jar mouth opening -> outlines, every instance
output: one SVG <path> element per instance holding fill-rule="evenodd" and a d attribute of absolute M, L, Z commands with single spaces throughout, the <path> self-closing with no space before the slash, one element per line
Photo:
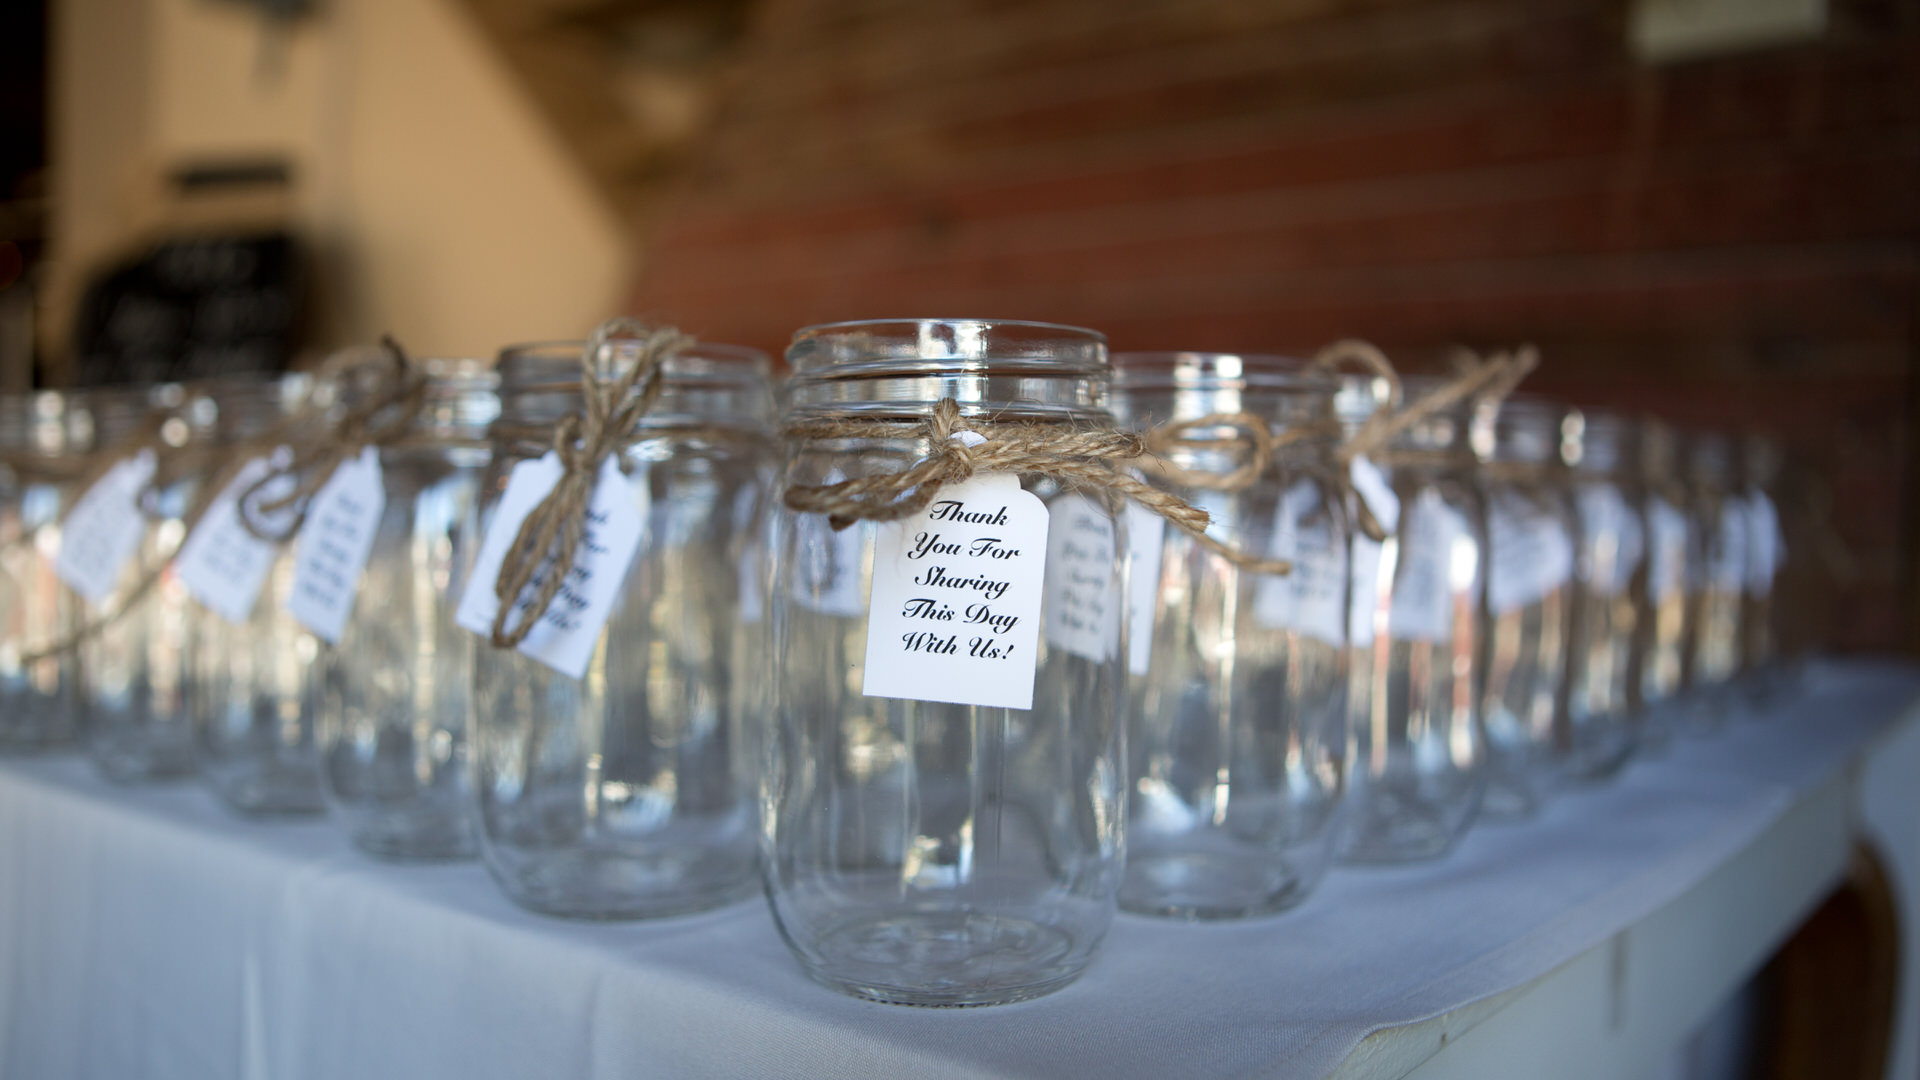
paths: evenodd
<path fill-rule="evenodd" d="M 1107 372 L 1106 336 L 1090 329 L 1046 322 L 975 318 L 866 319 L 809 326 L 795 332 L 786 356 L 798 379 L 854 378 L 895 374 L 1040 371 L 1069 375 L 1093 375 Z"/>
<path fill-rule="evenodd" d="M 581 355 L 588 342 L 560 340 L 509 345 L 500 350 L 495 368 L 497 383 L 503 394 L 578 391 L 580 383 Z M 750 347 L 720 343 L 699 342 L 662 362 L 661 375 L 667 383 L 675 385 L 754 385 L 766 382 L 772 362 L 765 352 Z M 634 343 L 615 340 L 605 344 L 617 354 L 636 352 Z"/>
<path fill-rule="evenodd" d="M 498 373 L 493 359 L 480 357 L 434 357 L 416 358 L 413 362 L 415 366 L 429 381 L 430 386 L 435 383 L 469 383 L 478 388 L 490 387 L 498 382 Z"/>
<path fill-rule="evenodd" d="M 1263 390 L 1331 395 L 1338 389 L 1338 381 L 1323 373 L 1310 370 L 1307 361 L 1272 354 L 1162 351 L 1113 353 L 1113 386 L 1124 391 L 1175 390 Z"/>

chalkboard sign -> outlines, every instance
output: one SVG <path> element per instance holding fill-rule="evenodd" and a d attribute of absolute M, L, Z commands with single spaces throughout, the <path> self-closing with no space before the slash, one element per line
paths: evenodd
<path fill-rule="evenodd" d="M 162 242 L 143 256 L 109 270 L 89 287 L 79 309 L 75 336 L 76 384 L 85 386 L 179 380 L 226 374 L 284 370 L 298 348 L 303 314 L 303 260 L 294 236 L 277 233 L 181 238 Z"/>

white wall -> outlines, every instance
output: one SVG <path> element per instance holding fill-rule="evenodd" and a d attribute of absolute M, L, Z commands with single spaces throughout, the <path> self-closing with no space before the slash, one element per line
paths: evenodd
<path fill-rule="evenodd" d="M 206 218 L 162 196 L 161 176 L 184 161 L 277 153 L 292 160 L 297 183 L 284 213 L 308 234 L 320 259 L 318 336 L 326 347 L 394 333 L 416 353 L 485 354 L 510 341 L 580 335 L 611 310 L 630 277 L 628 236 L 454 0 L 333 0 L 275 44 L 254 14 L 214 0 L 54 0 L 53 267 L 49 316 L 58 347 L 71 324 L 71 304 L 85 272 L 169 224 Z"/>

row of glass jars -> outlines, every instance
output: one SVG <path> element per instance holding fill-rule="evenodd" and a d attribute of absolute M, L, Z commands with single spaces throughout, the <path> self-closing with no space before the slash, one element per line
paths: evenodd
<path fill-rule="evenodd" d="M 1565 778 L 1600 778 L 1683 722 L 1710 724 L 1735 676 L 1768 663 L 1768 597 L 1779 550 L 1762 455 L 1705 435 L 1680 444 L 1663 427 L 1521 399 L 1462 399 L 1353 454 L 1376 413 L 1401 407 L 1392 381 L 1252 355 L 1108 354 L 1099 334 L 1032 323 L 931 320 L 822 326 L 797 333 L 780 410 L 762 354 L 703 344 L 666 361 L 660 398 L 616 452 L 621 477 L 646 530 L 580 679 L 458 629 L 453 607 L 514 466 L 547 450 L 555 423 L 581 409 L 579 345 L 509 348 L 498 362 L 424 361 L 428 400 L 407 436 L 380 448 L 385 506 L 346 629 L 328 645 L 289 616 L 290 546 L 247 618 L 231 622 L 194 603 L 167 561 L 226 474 L 164 469 L 140 499 L 153 521 L 114 598 L 90 607 L 52 577 L 64 508 L 90 480 L 73 463 L 123 453 L 135 435 L 157 450 L 244 454 L 311 390 L 301 379 L 0 400 L 8 468 L 1 513 L 0 745 L 44 746 L 79 728 L 105 774 L 121 782 L 201 770 L 229 803 L 252 814 L 334 810 L 361 847 L 385 857 L 456 858 L 478 852 L 515 902 L 587 919 L 655 916 L 715 906 L 764 886 L 782 934 L 814 978 L 880 1000 L 956 1005 L 1015 1000 L 1063 986 L 1082 970 L 1118 906 L 1193 919 L 1259 915 L 1298 903 L 1333 862 L 1412 859 L 1444 853 L 1479 813 L 1524 814 Z M 1030 709 L 979 706 L 932 674 L 922 698 L 867 694 L 869 587 L 888 524 L 787 510 L 782 490 L 899 473 L 936 449 L 923 426 L 946 399 L 981 437 L 1111 425 L 1168 433 L 1144 459 L 1109 462 L 1208 512 L 1209 534 L 1239 552 L 1290 563 L 1281 575 L 1220 554 L 1136 503 L 1087 496 L 1073 476 L 1037 467 L 1019 482 L 1049 508 Z M 1009 611 L 990 576 L 928 564 L 920 610 L 969 651 L 995 647 Z M 636 349 L 616 339 L 594 360 L 616 370 Z M 778 439 L 775 423 L 813 425 L 806 437 Z M 1409 379 L 1408 402 L 1441 388 Z M 77 646 L 34 659 L 63 636 Z"/>

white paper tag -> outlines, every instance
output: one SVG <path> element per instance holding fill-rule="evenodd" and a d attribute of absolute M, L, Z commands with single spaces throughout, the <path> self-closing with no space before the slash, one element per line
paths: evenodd
<path fill-rule="evenodd" d="M 118 461 L 81 497 L 63 523 L 61 547 L 54 567 L 58 578 L 91 604 L 102 604 L 114 589 L 145 534 L 148 523 L 138 506 L 138 497 L 151 478 L 157 463 L 151 449 Z"/>
<path fill-rule="evenodd" d="M 1366 504 L 1385 533 L 1390 535 L 1397 531 L 1401 507 L 1398 497 L 1380 469 L 1365 456 L 1356 456 L 1350 464 L 1350 480 L 1357 494 Z"/>
<path fill-rule="evenodd" d="M 1649 496 L 1647 513 L 1649 570 L 1648 591 L 1652 602 L 1657 605 L 1677 594 L 1685 585 L 1687 561 L 1687 525 L 1684 515 L 1661 496 Z"/>
<path fill-rule="evenodd" d="M 1166 519 L 1129 499 L 1126 504 L 1126 524 L 1130 558 L 1128 636 L 1129 672 L 1134 675 L 1145 675 L 1150 671 L 1154 625 L 1157 615 L 1159 590 L 1165 539 Z"/>
<path fill-rule="evenodd" d="M 1023 709 L 1031 709 L 1048 549 L 1049 511 L 1040 498 L 1022 489 L 1015 474 L 987 474 L 944 489 L 932 504 L 908 518 L 880 525 L 877 530 L 866 641 L 863 693 L 868 696 Z"/>
<path fill-rule="evenodd" d="M 1749 540 L 1747 590 L 1754 598 L 1764 598 L 1770 594 L 1774 580 L 1784 561 L 1785 544 L 1776 507 L 1764 491 L 1754 490 L 1748 497 Z"/>
<path fill-rule="evenodd" d="M 1254 620 L 1266 628 L 1292 630 L 1334 645 L 1344 644 L 1346 622 L 1350 619 L 1345 552 L 1337 541 L 1332 519 L 1319 488 L 1304 479 L 1291 486 L 1278 501 L 1269 546 L 1269 557 L 1291 561 L 1292 571 L 1287 575 L 1259 574 L 1254 597 Z"/>
<path fill-rule="evenodd" d="M 306 519 L 295 542 L 294 576 L 286 607 L 298 622 L 331 644 L 337 644 L 349 617 L 386 505 L 383 474 L 377 449 L 370 446 L 340 465 L 309 503 Z"/>
<path fill-rule="evenodd" d="M 1467 529 L 1458 512 L 1447 506 L 1436 490 L 1423 488 L 1408 512 L 1410 516 L 1400 537 L 1399 568 L 1392 586 L 1389 616 L 1389 633 L 1394 639 L 1439 642 L 1453 637 L 1453 550 L 1455 538 Z"/>
<path fill-rule="evenodd" d="M 863 616 L 869 609 L 860 587 L 865 577 L 862 571 L 862 530 L 856 526 L 837 531 L 831 528 L 827 514 L 798 514 L 793 517 L 794 539 L 793 543 L 794 563 L 789 578 L 789 596 L 794 602 L 817 613 L 847 618 Z M 835 468 L 822 479 L 823 486 L 841 482 L 846 476 Z"/>
<path fill-rule="evenodd" d="M 1538 602 L 1571 579 L 1574 561 L 1572 542 L 1563 520 L 1526 497 L 1513 492 L 1501 492 L 1490 502 L 1488 522 L 1488 606 L 1494 614 L 1507 614 Z"/>
<path fill-rule="evenodd" d="M 1714 589 L 1727 592 L 1740 593 L 1745 589 L 1747 574 L 1747 508 L 1743 499 L 1731 497 L 1721 500 L 1716 532 L 1716 541 L 1709 549 L 1709 580 Z"/>
<path fill-rule="evenodd" d="M 1121 600 L 1113 586 L 1116 548 L 1112 518 L 1097 504 L 1081 494 L 1060 495 L 1050 507 L 1045 570 L 1046 602 L 1043 607 L 1043 630 L 1050 645 L 1100 663 L 1116 654 L 1122 615 Z"/>
<path fill-rule="evenodd" d="M 1614 484 L 1584 484 L 1576 490 L 1576 503 L 1582 538 L 1583 581 L 1598 595 L 1616 596 L 1627 587 L 1644 554 L 1645 542 L 1639 518 Z"/>
<path fill-rule="evenodd" d="M 280 551 L 279 544 L 256 537 L 242 522 L 239 499 L 271 470 L 285 465 L 290 453 L 282 446 L 271 456 L 249 460 L 211 502 L 200 521 L 181 547 L 174 567 L 184 587 L 198 602 L 233 625 L 249 622 L 261 590 Z M 292 492 L 298 481 L 284 473 L 263 488 L 255 502 L 271 502 Z M 269 515 L 255 511 L 261 524 L 275 530 L 286 527 L 292 516 L 292 509 Z"/>
<path fill-rule="evenodd" d="M 548 608 L 517 650 L 571 678 L 583 678 L 646 528 L 651 489 L 644 468 L 629 477 L 622 473 L 616 456 L 603 460 L 588 502 L 585 529 L 572 566 Z M 499 604 L 495 591 L 502 563 L 527 516 L 556 485 L 565 470 L 551 450 L 540 458 L 515 464 L 483 541 L 455 618 L 458 625 L 482 636 L 490 635 Z M 542 565 L 516 600 L 513 620 L 521 618 L 550 567 Z"/>
<path fill-rule="evenodd" d="M 1352 547 L 1352 584 L 1350 592 L 1348 624 L 1349 641 L 1353 646 L 1368 647 L 1374 640 L 1381 585 L 1380 581 L 1383 544 L 1366 536 L 1358 526 L 1359 515 L 1356 508 Z M 1371 512 L 1386 534 L 1390 536 L 1398 529 L 1400 502 L 1382 471 L 1365 456 L 1357 456 L 1350 464 L 1350 478 L 1357 496 Z"/>
<path fill-rule="evenodd" d="M 1350 644 L 1356 647 L 1369 647 L 1375 639 L 1375 620 L 1379 603 L 1381 566 L 1384 548 L 1382 544 L 1356 530 L 1352 542 L 1352 579 L 1349 603 L 1348 631 Z"/>

